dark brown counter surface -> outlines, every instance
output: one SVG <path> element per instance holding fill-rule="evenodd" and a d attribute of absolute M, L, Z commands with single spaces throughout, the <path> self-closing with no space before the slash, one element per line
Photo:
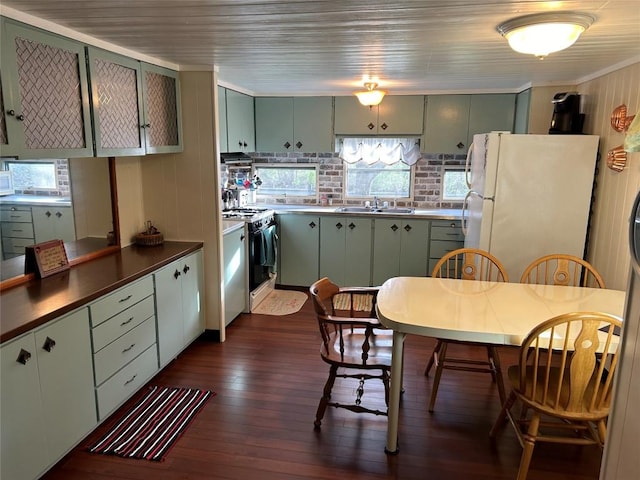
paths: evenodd
<path fill-rule="evenodd" d="M 202 248 L 202 242 L 176 242 L 170 241 L 158 246 L 149 247 L 133 246 L 126 247 L 117 252 L 73 267 L 69 270 L 44 279 L 35 280 L 3 291 L 0 296 L 0 343 L 5 342 L 115 290 L 171 262 Z"/>

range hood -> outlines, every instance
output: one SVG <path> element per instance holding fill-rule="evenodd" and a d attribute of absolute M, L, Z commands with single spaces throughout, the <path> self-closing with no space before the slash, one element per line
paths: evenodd
<path fill-rule="evenodd" d="M 228 152 L 220 154 L 221 162 L 225 164 L 252 164 L 252 157 L 243 152 Z"/>

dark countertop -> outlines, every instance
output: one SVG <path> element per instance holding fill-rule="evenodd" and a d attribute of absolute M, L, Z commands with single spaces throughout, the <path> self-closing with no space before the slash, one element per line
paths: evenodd
<path fill-rule="evenodd" d="M 0 344 L 90 302 L 152 272 L 157 269 L 197 250 L 204 245 L 200 242 L 164 242 L 164 245 L 149 247 L 134 246 L 125 247 L 116 253 L 74 266 L 70 269 L 47 278 L 35 280 L 3 291 L 0 295 Z"/>

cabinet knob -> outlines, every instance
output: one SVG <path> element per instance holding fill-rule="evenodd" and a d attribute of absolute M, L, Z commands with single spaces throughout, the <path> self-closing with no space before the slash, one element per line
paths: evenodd
<path fill-rule="evenodd" d="M 287 141 L 284 145 L 285 148 L 288 149 L 291 147 L 291 144 Z"/>
<path fill-rule="evenodd" d="M 339 221 L 336 225 L 336 227 L 338 230 L 342 228 L 343 226 Z"/>
<path fill-rule="evenodd" d="M 296 148 L 300 149 L 303 145 L 303 143 L 299 141 L 295 144 Z"/>
<path fill-rule="evenodd" d="M 46 351 L 49 352 L 51 352 L 55 346 L 56 344 L 56 342 L 54 340 L 47 336 L 47 338 L 46 338 L 42 348 Z"/>
<path fill-rule="evenodd" d="M 187 273 L 190 269 L 190 267 L 189 266 L 185 264 L 183 268 L 183 273 L 186 274 L 187 274 Z"/>
<path fill-rule="evenodd" d="M 21 115 L 17 115 L 16 118 L 19 121 L 24 121 L 24 117 L 25 119 L 24 115 L 20 114 Z"/>
<path fill-rule="evenodd" d="M 385 123 L 383 123 L 380 127 L 384 130 L 386 130 L 388 127 L 389 126 Z"/>
<path fill-rule="evenodd" d="M 150 128 L 150 124 L 148 123 L 144 124 L 143 125 L 142 123 L 141 128 L 146 129 L 146 128 Z"/>
<path fill-rule="evenodd" d="M 399 227 L 395 224 L 394 224 L 389 228 L 393 229 L 391 230 L 395 232 L 396 231 L 397 231 Z"/>
<path fill-rule="evenodd" d="M 179 279 L 178 278 L 181 274 L 179 270 L 176 269 L 173 275 L 175 279 Z"/>
<path fill-rule="evenodd" d="M 21 349 L 18 356 L 16 361 L 21 364 L 24 365 L 29 361 L 31 357 L 31 353 L 23 349 Z"/>
<path fill-rule="evenodd" d="M 240 236 L 240 240 L 241 242 L 244 241 L 245 237 L 245 235 L 243 234 Z"/>
<path fill-rule="evenodd" d="M 9 110 L 6 111 L 6 112 L 8 116 L 15 116 L 15 110 L 11 109 Z"/>
<path fill-rule="evenodd" d="M 313 221 L 309 223 L 309 225 L 312 229 L 316 227 L 315 221 L 314 223 Z"/>
<path fill-rule="evenodd" d="M 243 142 L 241 140 L 238 142 L 238 146 L 241 147 L 243 146 Z"/>
<path fill-rule="evenodd" d="M 374 130 L 372 129 L 376 126 L 372 123 L 369 123 L 367 126 L 369 130 Z"/>
<path fill-rule="evenodd" d="M 465 145 L 461 142 L 460 142 L 455 146 L 458 146 L 456 147 L 460 149 L 464 148 Z"/>
<path fill-rule="evenodd" d="M 62 217 L 62 213 L 60 212 L 56 212 L 55 216 L 56 214 L 56 218 L 57 216 L 58 218 Z"/>
<path fill-rule="evenodd" d="M 347 226 L 352 230 L 357 226 L 353 223 L 351 223 Z"/>
<path fill-rule="evenodd" d="M 406 224 L 404 228 L 405 230 L 405 231 L 409 232 L 412 228 L 411 226 L 407 224 L 407 226 Z"/>
<path fill-rule="evenodd" d="M 45 214 L 48 218 L 49 217 L 51 216 L 51 212 L 50 211 L 46 211 Z"/>

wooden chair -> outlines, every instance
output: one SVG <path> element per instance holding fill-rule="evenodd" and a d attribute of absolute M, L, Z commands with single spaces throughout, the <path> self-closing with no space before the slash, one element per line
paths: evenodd
<path fill-rule="evenodd" d="M 362 405 L 365 381 L 371 379 L 380 379 L 384 386 L 384 400 L 388 408 L 392 345 L 392 331 L 384 329 L 377 319 L 375 313 L 375 304 L 378 288 L 340 288 L 325 277 L 314 283 L 310 288 L 322 340 L 320 351 L 322 360 L 329 364 L 329 376 L 323 390 L 323 395 L 319 403 L 314 426 L 319 429 L 327 407 L 343 408 L 358 413 L 371 413 L 377 415 L 387 415 L 387 410 L 367 408 Z M 337 377 L 359 379 L 355 401 L 351 404 L 347 404 L 331 401 L 331 392 Z M 369 372 L 379 370 L 377 374 Z M 343 373 L 337 373 L 342 368 Z"/>
<path fill-rule="evenodd" d="M 578 286 L 598 288 L 606 288 L 603 279 L 594 267 L 586 261 L 576 256 L 565 254 L 551 254 L 537 259 L 525 268 L 520 281 L 522 283 L 530 283 L 552 285 Z"/>
<path fill-rule="evenodd" d="M 433 269 L 432 277 L 508 282 L 508 276 L 500 261 L 488 252 L 479 249 L 463 248 L 452 251 L 442 257 Z M 497 385 L 501 403 L 505 401 L 506 397 L 497 348 L 493 345 L 483 345 L 487 352 L 487 361 L 483 361 L 460 358 L 447 357 L 447 346 L 452 343 L 461 343 L 467 345 L 479 345 L 474 343 L 467 342 L 437 339 L 437 343 L 425 369 L 424 373 L 427 377 L 431 368 L 435 363 L 436 367 L 428 411 L 433 412 L 438 389 L 443 369 L 475 372 L 490 373 L 493 380 Z"/>
<path fill-rule="evenodd" d="M 621 327 L 621 320 L 613 315 L 591 312 L 575 312 L 561 315 L 546 321 L 533 329 L 520 345 L 519 364 L 508 368 L 508 378 L 511 385 L 511 391 L 490 433 L 490 437 L 494 437 L 507 417 L 514 428 L 523 449 L 517 479 L 522 480 L 526 479 L 535 444 L 539 442 L 565 443 L 582 445 L 595 444 L 603 447 L 606 435 L 606 421 L 609 411 L 615 373 L 618 361 L 619 339 L 615 332 Z M 524 407 L 517 416 L 511 411 L 517 401 Z M 549 338 L 555 339 L 550 346 Z"/>

